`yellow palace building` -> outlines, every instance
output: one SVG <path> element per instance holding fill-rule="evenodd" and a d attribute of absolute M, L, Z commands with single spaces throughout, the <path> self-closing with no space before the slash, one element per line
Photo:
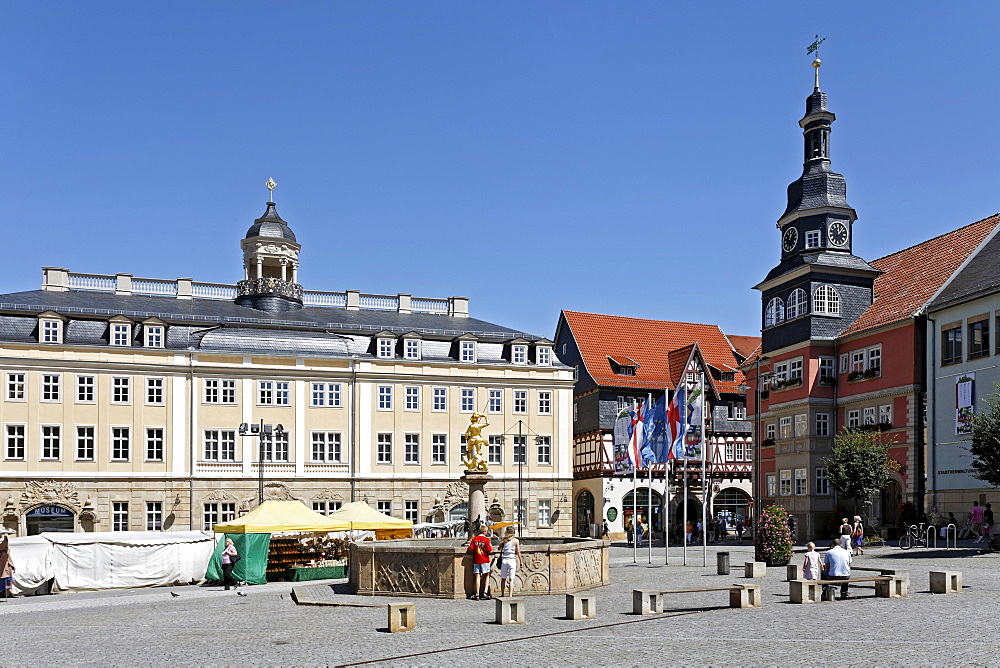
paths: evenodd
<path fill-rule="evenodd" d="M 364 500 L 385 513 L 417 522 L 465 518 L 468 491 L 461 481 L 464 434 L 475 411 L 488 419 L 489 513 L 495 519 L 524 519 L 528 535 L 568 535 L 571 529 L 573 372 L 555 357 L 552 341 L 469 317 L 469 299 L 304 290 L 298 282 L 300 244 L 271 201 L 243 238 L 243 278 L 234 285 L 136 278 L 130 274 L 98 275 L 46 267 L 41 290 L 0 294 L 0 425 L 3 439 L 0 463 L 0 523 L 23 536 L 48 531 L 205 529 L 249 511 L 261 499 L 300 499 L 319 512 L 331 512 L 348 501 Z"/>

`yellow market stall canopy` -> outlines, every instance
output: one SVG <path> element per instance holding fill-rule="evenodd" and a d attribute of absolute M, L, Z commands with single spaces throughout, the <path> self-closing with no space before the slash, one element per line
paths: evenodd
<path fill-rule="evenodd" d="M 288 532 L 322 532 L 345 531 L 351 528 L 348 522 L 323 515 L 312 510 L 299 501 L 282 501 L 270 500 L 264 502 L 246 515 L 233 521 L 214 525 L 215 533 L 240 534 Z"/>
<path fill-rule="evenodd" d="M 400 520 L 379 512 L 363 501 L 345 504 L 341 509 L 331 514 L 328 519 L 343 522 L 354 530 L 375 530 L 377 539 L 412 538 L 413 522 L 408 520 Z"/>

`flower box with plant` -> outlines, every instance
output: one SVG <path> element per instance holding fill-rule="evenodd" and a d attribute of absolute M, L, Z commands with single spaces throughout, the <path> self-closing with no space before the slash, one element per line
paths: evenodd
<path fill-rule="evenodd" d="M 864 371 L 851 371 L 848 376 L 848 382 L 857 382 L 866 379 Z"/>
<path fill-rule="evenodd" d="M 757 521 L 754 537 L 755 560 L 764 562 L 769 566 L 778 566 L 787 564 L 791 560 L 793 542 L 788 520 L 789 516 L 786 510 L 773 504 L 763 509 Z"/>
<path fill-rule="evenodd" d="M 872 367 L 865 370 L 863 373 L 865 379 L 871 379 L 876 378 L 881 376 L 881 367 Z"/>
<path fill-rule="evenodd" d="M 837 378 L 834 376 L 821 375 L 819 378 L 819 384 L 827 386 L 835 386 L 837 383 Z"/>
<path fill-rule="evenodd" d="M 761 400 L 766 400 L 769 398 L 769 394 L 770 394 L 768 390 L 765 390 L 761 391 L 760 396 Z"/>
<path fill-rule="evenodd" d="M 765 438 L 761 443 L 761 447 L 770 447 L 775 445 L 775 439 L 771 438 Z"/>

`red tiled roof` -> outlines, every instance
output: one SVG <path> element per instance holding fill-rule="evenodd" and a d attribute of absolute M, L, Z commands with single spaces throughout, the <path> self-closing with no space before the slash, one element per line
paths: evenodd
<path fill-rule="evenodd" d="M 761 345 L 761 337 L 757 336 L 726 335 L 736 352 L 746 359 L 752 357 L 754 353 L 758 351 Z"/>
<path fill-rule="evenodd" d="M 697 342 L 706 363 L 724 371 L 734 369 L 738 362 L 733 346 L 717 325 L 686 323 L 577 312 L 564 310 L 563 315 L 580 350 L 586 370 L 599 385 L 656 389 L 674 388 L 676 375 L 670 372 L 677 358 L 684 357 L 678 364 L 686 363 L 692 345 Z M 626 356 L 639 364 L 634 377 L 614 374 L 607 356 L 624 363 Z M 737 387 L 744 379 L 743 374 L 736 370 L 734 382 L 716 382 L 718 390 L 724 392 L 735 392 Z M 670 353 L 686 347 L 688 352 L 675 355 Z M 759 346 L 760 337 L 740 337 L 744 339 L 755 339 Z"/>
<path fill-rule="evenodd" d="M 840 336 L 845 336 L 900 321 L 913 316 L 940 288 L 979 245 L 1000 221 L 1000 213 L 871 262 L 871 266 L 885 273 L 877 277 L 874 284 L 874 303 L 852 324 Z"/>

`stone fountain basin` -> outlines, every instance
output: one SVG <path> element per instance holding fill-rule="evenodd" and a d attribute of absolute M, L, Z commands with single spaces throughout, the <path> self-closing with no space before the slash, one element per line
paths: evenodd
<path fill-rule="evenodd" d="M 352 592 L 363 595 L 411 596 L 462 599 L 473 593 L 474 579 L 466 540 L 455 538 L 374 541 L 350 544 L 349 583 Z M 574 538 L 521 538 L 520 542 L 523 566 L 517 569 L 514 589 L 515 595 L 544 595 L 573 593 L 609 584 L 609 540 Z M 499 591 L 499 563 L 491 569 L 491 586 L 494 593 Z M 498 549 L 498 542 L 494 540 L 494 550 Z"/>

